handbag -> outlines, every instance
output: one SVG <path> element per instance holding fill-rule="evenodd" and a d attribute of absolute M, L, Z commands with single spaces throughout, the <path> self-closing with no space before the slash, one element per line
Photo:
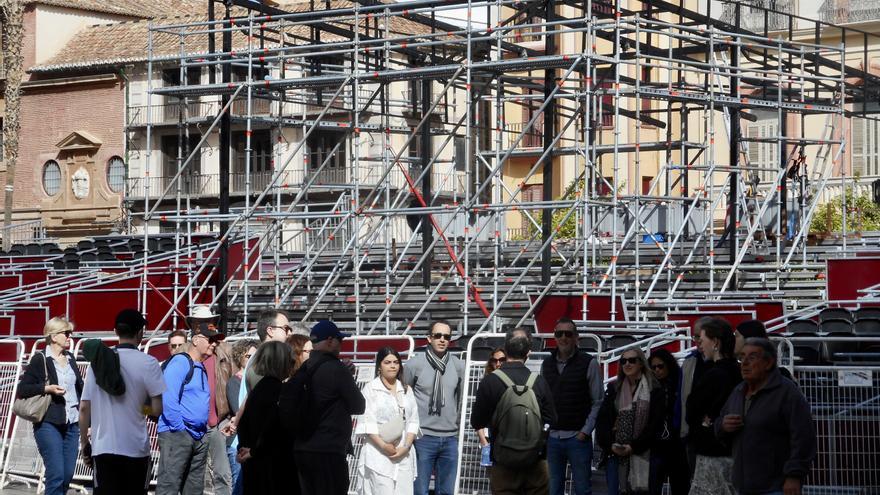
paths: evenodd
<path fill-rule="evenodd" d="M 27 398 L 18 398 L 14 401 L 12 410 L 16 416 L 25 420 L 35 423 L 42 421 L 52 400 L 51 394 L 42 394 Z M 44 375 L 46 378 L 45 384 L 49 384 L 49 378 L 45 353 L 40 353 L 43 355 L 44 367 Z"/>
<path fill-rule="evenodd" d="M 397 444 L 403 435 L 405 428 L 405 410 L 396 392 L 393 395 L 398 405 L 397 413 L 386 422 L 378 426 L 378 435 L 385 442 L 393 444 Z"/>

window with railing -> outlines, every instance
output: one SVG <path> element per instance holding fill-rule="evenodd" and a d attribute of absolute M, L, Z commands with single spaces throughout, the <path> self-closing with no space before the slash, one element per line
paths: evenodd
<path fill-rule="evenodd" d="M 605 81 L 598 84 L 597 87 L 601 93 L 599 100 L 599 109 L 598 107 L 599 116 L 597 126 L 600 127 L 610 128 L 614 126 L 614 95 L 611 90 L 613 89 L 613 83 L 609 81 Z"/>
<path fill-rule="evenodd" d="M 323 168 L 318 178 L 318 182 L 332 182 L 341 183 L 345 182 L 346 148 L 345 138 L 346 134 L 342 132 L 336 132 L 329 130 L 315 130 L 309 137 L 307 141 L 308 161 L 306 169 L 310 175 L 316 172 L 327 159 L 327 163 Z"/>
<path fill-rule="evenodd" d="M 251 151 L 250 162 L 251 191 L 264 189 L 270 181 L 273 170 L 273 149 L 270 129 L 252 130 L 250 146 Z M 244 130 L 232 133 L 233 161 L 233 177 L 231 181 L 233 191 L 244 192 L 246 183 L 246 172 L 247 136 Z"/>
<path fill-rule="evenodd" d="M 521 194 L 522 196 L 522 202 L 526 203 L 533 202 L 538 202 L 543 200 L 543 184 L 527 184 L 523 186 Z M 532 225 L 532 224 L 527 215 L 523 214 L 521 217 L 521 229 L 527 233 Z M 529 213 L 533 216 L 542 210 L 537 209 L 530 209 Z"/>
<path fill-rule="evenodd" d="M 178 155 L 182 164 L 193 150 L 198 150 L 181 175 L 180 189 L 185 194 L 198 194 L 202 185 L 200 181 L 201 173 L 201 150 L 197 147 L 200 140 L 198 136 L 190 136 L 188 140 L 184 139 L 182 148 L 177 135 L 161 137 L 161 146 L 163 169 L 163 175 L 162 188 L 167 187 L 178 172 Z"/>
<path fill-rule="evenodd" d="M 880 19 L 880 4 L 875 0 L 825 0 L 819 9 L 819 13 L 823 21 L 836 24 L 871 21 Z"/>
<path fill-rule="evenodd" d="M 872 118 L 851 118 L 852 145 L 852 174 L 862 176 L 873 176 L 880 175 L 880 126 L 877 121 Z"/>

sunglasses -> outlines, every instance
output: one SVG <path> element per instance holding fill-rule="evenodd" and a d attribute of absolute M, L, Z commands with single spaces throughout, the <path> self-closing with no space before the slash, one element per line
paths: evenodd
<path fill-rule="evenodd" d="M 170 348 L 172 349 L 176 349 L 181 347 L 185 345 L 186 344 L 181 343 L 179 344 L 170 344 Z"/>
<path fill-rule="evenodd" d="M 556 331 L 555 330 L 554 335 L 556 338 L 560 338 L 564 337 L 571 338 L 575 336 L 575 332 L 571 331 Z"/>
<path fill-rule="evenodd" d="M 293 330 L 290 326 L 287 325 L 281 326 L 272 325 L 268 327 L 271 328 L 278 328 L 283 329 L 286 333 L 290 333 L 294 331 Z"/>
<path fill-rule="evenodd" d="M 63 333 L 65 336 L 65 337 L 69 338 L 72 334 L 73 332 L 69 330 L 63 332 L 59 332 L 59 333 Z"/>
<path fill-rule="evenodd" d="M 451 334 L 439 333 L 433 333 L 432 335 L 433 339 L 438 340 L 444 340 L 448 341 L 451 340 L 452 335 Z"/>
<path fill-rule="evenodd" d="M 666 368 L 665 364 L 654 364 L 656 365 L 651 365 L 651 369 L 656 370 L 661 370 Z"/>
<path fill-rule="evenodd" d="M 620 358 L 620 363 L 625 365 L 626 364 L 639 364 L 641 360 L 637 357 L 632 357 L 630 358 Z"/>
<path fill-rule="evenodd" d="M 506 357 L 498 358 L 493 358 L 495 357 L 489 359 L 489 361 L 493 363 L 504 363 L 508 360 L 507 359 Z"/>

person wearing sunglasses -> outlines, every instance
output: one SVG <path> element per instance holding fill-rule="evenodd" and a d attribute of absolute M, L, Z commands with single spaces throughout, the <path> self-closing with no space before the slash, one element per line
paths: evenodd
<path fill-rule="evenodd" d="M 44 325 L 45 351 L 34 353 L 18 385 L 18 398 L 26 398 L 48 394 L 52 398 L 49 406 L 40 422 L 34 423 L 33 430 L 38 449 L 45 467 L 45 494 L 50 495 L 66 494 L 74 473 L 79 446 L 79 407 L 83 381 L 74 356 L 67 350 L 72 342 L 73 325 L 63 317 L 53 317 Z"/>
<path fill-rule="evenodd" d="M 507 361 L 507 357 L 503 347 L 498 347 L 492 351 L 491 357 L 486 362 L 484 373 L 484 378 L 499 368 Z M 489 466 L 488 448 L 489 448 L 488 428 L 484 428 L 476 431 L 482 451 L 481 455 L 482 459 L 481 463 L 485 466 Z"/>
<path fill-rule="evenodd" d="M 463 362 L 448 351 L 453 333 L 451 323 L 438 320 L 431 324 L 428 335 L 428 345 L 424 352 L 419 352 L 409 360 L 404 368 L 404 383 L 413 389 L 418 406 L 420 425 L 423 435 L 415 441 L 417 465 L 417 475 L 414 485 L 414 495 L 427 495 L 432 474 L 435 473 L 435 495 L 453 495 L 454 483 L 458 466 L 458 438 L 462 383 L 465 375 Z"/>
<path fill-rule="evenodd" d="M 175 330 L 169 334 L 168 339 L 168 346 L 170 355 L 181 353 L 186 351 L 186 343 L 187 339 L 186 332 L 179 330 Z"/>
<path fill-rule="evenodd" d="M 211 329 L 202 329 L 199 333 L 192 333 L 188 352 L 174 355 L 163 364 L 163 373 L 167 387 L 163 395 L 163 413 L 159 418 L 157 430 L 160 454 L 156 490 L 156 495 L 203 494 L 205 483 L 205 475 L 209 446 L 208 430 L 211 406 L 211 379 L 204 363 L 213 354 L 218 343 L 224 339 L 224 335 Z M 229 470 L 224 444 L 223 453 Z"/>
<path fill-rule="evenodd" d="M 548 442 L 547 455 L 550 477 L 550 495 L 562 495 L 565 491 L 567 466 L 571 468 L 574 495 L 586 495 L 591 493 L 592 436 L 602 401 L 603 387 L 598 362 L 592 355 L 579 349 L 579 336 L 574 321 L 564 316 L 558 320 L 554 328 L 556 347 L 542 363 L 541 373 L 550 385 L 558 420 L 551 424 Z"/>
<path fill-rule="evenodd" d="M 608 385 L 597 422 L 597 441 L 606 457 L 606 480 L 609 494 L 659 494 L 661 488 L 652 483 L 651 475 L 653 470 L 651 452 L 655 445 L 664 421 L 664 389 L 650 371 L 643 350 L 637 348 L 624 351 L 619 359 L 616 380 Z"/>
<path fill-rule="evenodd" d="M 656 468 L 651 476 L 657 476 L 653 486 L 662 486 L 668 478 L 672 495 L 687 495 L 690 483 L 685 448 L 680 436 L 681 414 L 677 405 L 679 398 L 679 390 L 681 379 L 681 371 L 678 363 L 674 356 L 666 349 L 659 349 L 652 352 L 649 361 L 651 371 L 659 382 L 665 391 L 664 402 L 665 419 L 657 443 L 651 452 L 652 463 Z"/>

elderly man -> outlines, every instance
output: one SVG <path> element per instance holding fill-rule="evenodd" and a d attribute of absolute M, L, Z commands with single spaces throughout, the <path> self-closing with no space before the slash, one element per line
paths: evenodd
<path fill-rule="evenodd" d="M 732 482 L 741 495 L 801 495 L 803 482 L 816 455 L 817 441 L 809 405 L 795 382 L 783 378 L 777 367 L 776 349 L 767 339 L 748 338 L 743 346 L 741 372 L 744 381 L 734 389 L 720 413 L 722 420 L 715 422 L 716 435 L 724 442 L 732 442 L 734 462 Z M 764 455 L 770 451 L 774 455 Z"/>

